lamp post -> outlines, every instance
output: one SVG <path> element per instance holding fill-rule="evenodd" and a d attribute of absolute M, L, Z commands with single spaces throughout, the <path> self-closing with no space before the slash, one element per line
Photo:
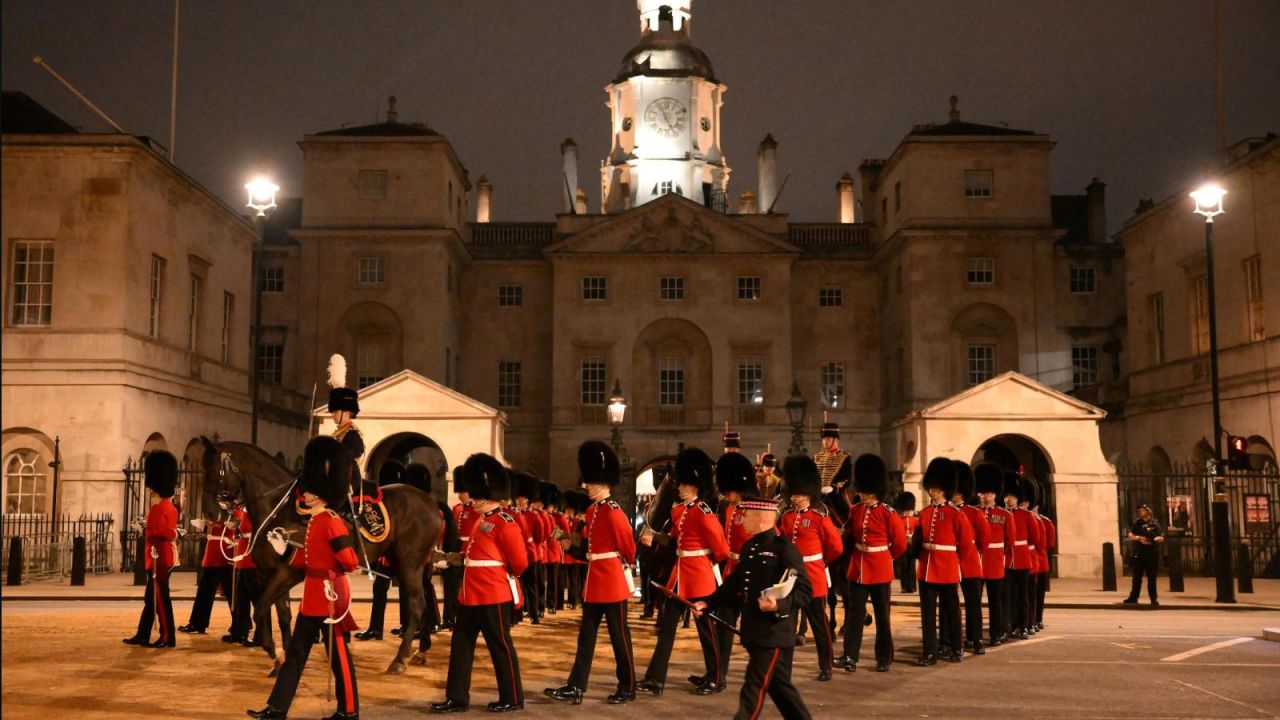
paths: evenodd
<path fill-rule="evenodd" d="M 268 212 L 276 208 L 276 194 L 279 190 L 279 186 L 263 176 L 258 176 L 245 185 L 248 196 L 247 207 L 256 211 L 255 223 L 259 232 L 258 241 L 252 252 L 251 264 L 253 299 L 253 325 L 251 341 L 250 373 L 251 377 L 251 443 L 256 446 L 258 439 L 260 384 L 259 361 L 259 351 L 261 330 L 262 300 L 261 263 L 261 247 L 265 242 L 266 220 Z"/>
<path fill-rule="evenodd" d="M 793 382 L 793 386 L 791 396 L 785 404 L 792 430 L 792 437 L 791 446 L 788 450 L 788 455 L 801 454 L 808 454 L 807 448 L 804 446 L 803 425 L 807 409 L 807 402 L 801 394 L 797 382 Z"/>
<path fill-rule="evenodd" d="M 1215 285 L 1212 242 L 1214 217 L 1224 213 L 1223 198 L 1228 192 L 1219 185 L 1208 183 L 1189 194 L 1195 203 L 1194 212 L 1205 217 L 1206 276 L 1209 335 L 1209 353 L 1214 443 L 1214 495 L 1212 505 L 1212 529 L 1214 537 L 1214 561 L 1217 593 L 1216 603 L 1236 603 L 1232 579 L 1232 561 L 1228 497 L 1225 486 L 1222 444 L 1223 431 L 1221 418 L 1216 320 Z"/>
<path fill-rule="evenodd" d="M 619 459 L 622 480 L 614 494 L 629 520 L 634 518 L 636 499 L 634 476 L 631 460 L 627 455 L 623 441 L 621 428 L 624 421 L 627 408 L 627 402 L 622 392 L 619 380 L 615 379 L 615 383 L 606 407 L 611 430 L 611 445 L 615 454 Z"/>

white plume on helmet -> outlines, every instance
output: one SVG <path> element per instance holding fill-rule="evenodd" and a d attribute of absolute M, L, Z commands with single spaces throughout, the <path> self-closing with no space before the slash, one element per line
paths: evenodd
<path fill-rule="evenodd" d="M 328 368 L 328 385 L 332 388 L 346 387 L 346 381 L 347 365 L 344 357 L 340 354 L 335 353 L 330 358 Z"/>

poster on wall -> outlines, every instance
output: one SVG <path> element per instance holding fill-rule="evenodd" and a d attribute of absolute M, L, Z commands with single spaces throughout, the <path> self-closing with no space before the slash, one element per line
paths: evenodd
<path fill-rule="evenodd" d="M 1272 520 L 1270 502 L 1270 496 L 1263 494 L 1245 494 L 1245 526 L 1246 532 L 1267 532 L 1271 527 Z"/>
<path fill-rule="evenodd" d="M 1193 501 L 1191 495 L 1171 495 L 1166 498 L 1166 507 L 1168 508 L 1167 531 L 1170 536 L 1190 536 L 1194 534 Z"/>

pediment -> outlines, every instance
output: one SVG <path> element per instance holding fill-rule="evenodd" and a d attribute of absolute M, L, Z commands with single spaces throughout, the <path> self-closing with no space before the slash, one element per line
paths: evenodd
<path fill-rule="evenodd" d="M 1103 410 L 1053 389 L 1019 373 L 1011 371 L 920 411 L 919 415 L 926 419 L 1006 419 L 1010 418 L 1039 419 L 1080 419 L 1101 420 L 1107 415 Z"/>
<path fill-rule="evenodd" d="M 446 418 L 460 419 L 473 418 L 493 418 L 501 414 L 498 410 L 409 370 L 403 370 L 359 391 L 360 418 L 395 417 Z M 316 409 L 315 414 L 319 416 L 330 415 L 327 404 Z"/>
<path fill-rule="evenodd" d="M 798 248 L 731 217 L 706 208 L 678 195 L 669 195 L 611 218 L 603 223 L 548 247 L 543 251 L 550 256 L 586 253 L 630 254 L 728 254 L 799 253 Z"/>

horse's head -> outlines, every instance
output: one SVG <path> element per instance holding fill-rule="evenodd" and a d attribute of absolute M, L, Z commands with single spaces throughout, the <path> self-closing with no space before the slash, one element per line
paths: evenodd
<path fill-rule="evenodd" d="M 355 467 L 355 462 L 339 441 L 330 436 L 318 436 L 308 442 L 305 449 L 303 466 L 298 482 L 298 489 L 318 495 L 332 508 L 336 508 L 345 503 Z"/>
<path fill-rule="evenodd" d="M 201 457 L 203 480 L 203 505 L 206 515 L 213 519 L 219 508 L 225 509 L 228 505 L 243 500 L 243 476 L 228 450 L 206 437 L 200 436 L 204 451 Z"/>
<path fill-rule="evenodd" d="M 645 519 L 647 526 L 655 530 L 661 530 L 670 518 L 672 507 L 678 498 L 675 474 L 671 466 L 668 464 L 660 468 L 654 467 L 654 474 L 661 474 L 661 479 L 655 491 L 655 495 L 645 515 Z"/>

